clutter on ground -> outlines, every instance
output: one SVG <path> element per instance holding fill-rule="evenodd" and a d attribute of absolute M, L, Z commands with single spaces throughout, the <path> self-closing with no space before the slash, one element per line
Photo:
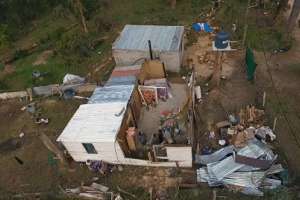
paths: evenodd
<path fill-rule="evenodd" d="M 216 124 L 215 132 L 218 133 L 216 137 L 209 137 L 209 140 L 218 140 L 220 145 L 218 149 L 213 151 L 208 145 L 203 148 L 202 153 L 196 154 L 196 163 L 201 166 L 197 171 L 197 181 L 200 183 L 206 183 L 211 187 L 224 186 L 231 190 L 238 191 L 248 195 L 263 196 L 264 190 L 275 189 L 283 185 L 283 179 L 282 174 L 287 172 L 279 162 L 278 155 L 274 153 L 271 146 L 276 137 L 275 133 L 267 126 L 265 126 L 265 118 L 263 110 L 258 109 L 254 106 L 249 105 L 245 108 L 240 110 L 239 115 L 229 114 L 227 121 L 223 121 Z"/>

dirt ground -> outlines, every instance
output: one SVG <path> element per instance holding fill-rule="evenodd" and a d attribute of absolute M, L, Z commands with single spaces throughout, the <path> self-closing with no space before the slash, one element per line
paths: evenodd
<path fill-rule="evenodd" d="M 181 182 L 194 182 L 194 174 L 190 171 L 178 171 L 166 168 L 148 168 L 127 166 L 121 171 L 116 170 L 110 175 L 104 176 L 90 172 L 87 167 L 72 163 L 69 168 L 61 168 L 59 162 L 53 161 L 53 156 L 38 138 L 39 133 L 43 132 L 54 142 L 82 101 L 66 101 L 54 98 L 36 100 L 41 115 L 50 119 L 50 123 L 46 125 L 36 125 L 32 115 L 20 109 L 28 103 L 16 100 L 12 101 L 0 102 L 0 199 L 9 199 L 8 196 L 26 192 L 42 192 L 50 195 L 59 193 L 59 185 L 64 188 L 76 187 L 82 183 L 86 184 L 91 182 L 92 177 L 101 177 L 99 182 L 109 186 L 115 191 L 117 186 L 136 194 L 141 199 L 149 199 L 149 189 L 156 191 L 165 191 L 168 187 L 178 188 Z M 229 113 L 235 113 L 242 107 L 249 104 L 261 106 L 263 90 L 267 92 L 266 110 L 269 117 L 268 125 L 272 125 L 274 117 L 278 117 L 276 130 L 277 140 L 274 145 L 291 173 L 294 186 L 300 182 L 296 178 L 300 173 L 300 149 L 297 143 L 300 138 L 300 119 L 299 115 L 300 89 L 300 58 L 299 31 L 298 29 L 294 47 L 289 52 L 272 56 L 270 61 L 271 71 L 281 104 L 279 105 L 271 83 L 263 53 L 257 51 L 255 54 L 258 65 L 255 83 L 248 82 L 243 64 L 244 52 L 231 52 L 225 54 L 223 69 L 227 78 L 221 81 L 220 89 L 216 90 L 211 86 L 207 72 L 212 70 L 207 65 L 195 65 L 199 77 L 198 81 L 202 88 L 203 98 L 202 102 L 196 105 L 196 110 L 199 114 L 201 123 L 198 124 L 196 140 L 201 141 L 205 140 L 209 124 L 224 120 Z M 171 199 L 202 199 L 212 198 L 212 193 L 210 189 L 201 185 L 200 187 L 187 190 L 183 190 L 183 195 L 177 190 L 170 192 L 174 195 Z M 231 193 L 221 188 L 217 190 L 218 194 L 233 199 L 255 199 L 253 198 Z M 190 55 L 200 49 L 192 45 L 191 50 L 187 49 Z M 23 164 L 18 163 L 15 156 L 22 160 Z M 23 138 L 18 138 L 21 132 L 25 133 Z M 278 199 L 271 196 L 265 199 Z"/>
<path fill-rule="evenodd" d="M 160 119 L 161 121 L 161 112 L 165 111 L 169 111 L 183 107 L 187 100 L 187 93 L 185 84 L 177 84 L 171 83 L 170 85 L 171 87 L 170 92 L 173 96 L 165 101 L 167 102 L 160 101 L 156 107 L 150 107 L 148 111 L 144 106 L 141 111 L 141 116 L 139 122 L 139 126 L 140 130 L 146 134 L 148 139 L 150 139 L 152 134 L 154 133 L 158 133 L 159 128 L 161 124 Z"/>
<path fill-rule="evenodd" d="M 296 182 L 300 184 L 299 178 L 300 176 L 300 131 L 300 111 L 299 107 L 300 97 L 300 29 L 296 28 L 294 34 L 294 40 L 292 49 L 285 53 L 273 55 L 267 55 L 269 62 L 269 67 L 262 62 L 265 61 L 263 54 L 261 53 L 257 54 L 258 61 L 263 64 L 259 68 L 260 73 L 258 76 L 259 81 L 258 85 L 262 87 L 267 93 L 267 97 L 266 108 L 269 113 L 270 121 L 273 123 L 274 118 L 277 117 L 277 121 L 276 132 L 278 137 L 277 144 L 280 150 L 284 155 L 289 166 L 289 168 L 293 175 L 294 179 L 298 179 Z"/>
<path fill-rule="evenodd" d="M 37 58 L 36 61 L 33 62 L 33 64 L 34 66 L 39 65 L 47 64 L 46 63 L 48 58 L 53 55 L 53 51 L 51 50 L 45 50 L 47 51 L 43 51 Z"/>
<path fill-rule="evenodd" d="M 208 46 L 208 37 L 201 37 L 198 41 L 199 44 L 195 44 L 187 50 L 192 61 L 193 66 L 198 74 L 198 79 L 203 91 L 203 101 L 196 106 L 200 119 L 201 123 L 198 123 L 198 130 L 196 138 L 201 144 L 205 144 L 206 134 L 210 125 L 223 120 L 231 113 L 237 113 L 240 108 L 250 104 L 255 105 L 259 108 L 262 108 L 263 91 L 267 92 L 266 105 L 266 113 L 268 117 L 267 125 L 272 127 L 274 118 L 277 117 L 276 134 L 278 138 L 273 145 L 276 147 L 276 152 L 280 154 L 281 158 L 288 168 L 291 176 L 291 181 L 295 184 L 299 184 L 300 168 L 300 160 L 298 159 L 300 155 L 300 118 L 299 114 L 300 90 L 300 30 L 298 29 L 294 32 L 295 37 L 293 49 L 285 53 L 273 55 L 267 52 L 265 60 L 264 52 L 255 52 L 255 57 L 257 64 L 256 78 L 254 82 L 247 81 L 244 63 L 245 52 L 235 51 L 226 53 L 223 62 L 223 75 L 225 70 L 226 79 L 221 81 L 220 87 L 217 89 L 211 85 L 210 79 L 213 72 L 214 59 Z M 208 61 L 199 64 L 199 56 L 208 54 Z M 274 84 L 273 86 L 270 76 L 271 73 Z M 267 58 L 268 64 L 265 63 Z"/>
<path fill-rule="evenodd" d="M 59 184 L 80 184 L 80 182 L 86 180 L 89 176 L 86 168 L 77 170 L 75 174 L 72 170 L 61 169 L 59 162 L 54 159 L 50 151 L 46 148 L 38 137 L 41 132 L 45 133 L 52 141 L 54 141 L 76 109 L 81 102 L 77 101 L 65 101 L 54 98 L 52 99 L 37 100 L 37 104 L 39 108 L 37 112 L 40 112 L 42 117 L 46 117 L 50 119 L 49 125 L 35 125 L 33 116 L 26 111 L 22 111 L 21 108 L 28 103 L 16 100 L 7 102 L 1 102 L 0 107 L 0 131 L 1 135 L 0 140 L 0 187 L 1 199 L 5 199 L 4 197 L 15 194 L 26 192 L 50 192 L 57 191 Z M 22 162 L 21 165 L 14 157 L 18 157 Z M 20 133 L 25 133 L 22 138 L 19 137 Z M 74 165 L 73 168 L 78 168 L 78 165 Z"/>

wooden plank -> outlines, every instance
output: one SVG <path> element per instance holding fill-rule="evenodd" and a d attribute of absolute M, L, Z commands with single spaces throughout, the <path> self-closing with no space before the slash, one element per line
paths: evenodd
<path fill-rule="evenodd" d="M 48 150 L 49 150 L 55 154 L 62 164 L 66 163 L 65 162 L 64 156 L 62 152 L 60 151 L 56 145 L 52 143 L 52 142 L 49 138 L 48 136 L 43 133 L 41 133 L 39 137 Z"/>

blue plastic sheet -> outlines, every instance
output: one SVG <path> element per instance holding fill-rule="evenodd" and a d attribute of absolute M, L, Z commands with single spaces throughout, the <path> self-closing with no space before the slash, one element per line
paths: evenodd
<path fill-rule="evenodd" d="M 206 23 L 194 23 L 192 24 L 192 28 L 197 32 L 204 31 L 209 33 L 213 32 L 213 30 L 209 24 L 205 22 Z"/>

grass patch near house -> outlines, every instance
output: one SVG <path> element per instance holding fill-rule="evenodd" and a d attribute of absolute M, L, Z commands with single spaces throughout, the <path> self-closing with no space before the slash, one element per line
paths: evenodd
<path fill-rule="evenodd" d="M 107 58 L 111 56 L 111 44 L 115 40 L 125 24 L 179 25 L 190 26 L 194 22 L 200 22 L 204 20 L 203 16 L 209 11 L 212 6 L 211 1 L 207 0 L 200 1 L 196 0 L 177 1 L 176 9 L 171 9 L 170 5 L 164 0 L 132 0 L 125 3 L 121 0 L 115 0 L 113 3 L 105 1 L 97 3 L 97 7 L 93 7 L 93 11 L 87 17 L 87 22 L 89 33 L 85 34 L 82 29 L 80 19 L 67 9 L 60 6 L 56 7 L 50 14 L 40 18 L 39 20 L 32 22 L 32 26 L 27 28 L 27 33 L 17 41 L 11 45 L 10 51 L 14 51 L 14 55 L 18 57 L 14 64 L 16 67 L 16 72 L 0 78 L 0 89 L 5 90 L 19 90 L 34 86 L 61 83 L 63 76 L 67 73 L 72 73 L 84 76 L 93 71 L 94 68 L 101 65 Z M 282 22 L 278 21 L 275 25 L 268 28 L 265 26 L 258 26 L 256 18 L 257 9 L 251 9 L 249 13 L 248 22 L 249 25 L 246 43 L 253 48 L 262 49 L 262 39 L 267 49 L 272 49 L 277 48 L 283 45 L 284 38 L 280 29 Z M 231 32 L 232 23 L 237 23 L 237 31 L 232 34 L 232 40 L 242 40 L 244 19 L 244 14 L 246 9 L 247 3 L 243 1 L 229 0 L 221 4 L 216 14 L 216 24 L 223 27 L 227 31 Z M 43 50 L 55 50 L 55 55 L 48 59 L 47 64 L 36 66 L 32 65 L 38 55 L 45 51 Z M 113 63 L 110 64 L 97 74 L 95 80 L 107 80 L 113 68 Z M 33 80 L 31 75 L 34 70 L 49 73 L 45 77 L 37 80 Z M 32 46 L 34 43 L 38 46 L 32 54 L 19 50 L 25 47 Z M 188 44 L 192 43 L 196 37 L 193 31 L 187 32 Z M 262 23 L 269 23 L 269 17 L 264 17 Z"/>
<path fill-rule="evenodd" d="M 143 0 L 133 0 L 125 3 L 121 0 L 117 0 L 113 3 L 99 3 L 98 6 L 88 18 L 88 34 L 83 33 L 80 19 L 71 12 L 59 6 L 54 9 L 52 13 L 39 19 L 39 20 L 32 22 L 32 26 L 28 27 L 27 33 L 17 41 L 11 45 L 10 51 L 15 52 L 14 55 L 19 55 L 17 60 L 12 64 L 16 66 L 16 71 L 4 77 L 0 78 L 0 89 L 11 90 L 22 90 L 28 87 L 51 84 L 61 83 L 63 76 L 67 73 L 72 73 L 84 76 L 90 72 L 111 56 L 111 44 L 115 40 L 125 24 L 187 25 L 188 26 L 197 20 L 199 14 L 204 7 L 210 7 L 211 3 L 207 0 L 203 1 L 189 0 L 178 2 L 175 10 L 171 9 L 168 3 L 163 0 L 155 0 L 151 1 Z M 55 55 L 49 58 L 46 64 L 35 66 L 31 65 L 42 51 L 49 49 L 55 51 Z M 113 63 L 105 67 L 106 71 L 97 74 L 97 80 L 107 80 L 113 68 Z M 36 43 L 38 46 L 33 53 L 20 54 L 20 49 L 31 46 Z M 38 70 L 43 73 L 48 73 L 45 77 L 36 80 L 32 79 L 32 71 Z"/>
<path fill-rule="evenodd" d="M 259 51 L 263 50 L 265 48 L 268 52 L 281 47 L 287 47 L 291 46 L 291 38 L 287 34 L 285 28 L 285 24 L 286 22 L 284 18 L 281 14 L 276 14 L 276 5 L 272 2 L 267 3 L 266 8 L 259 8 L 259 6 L 250 6 L 249 10 L 248 17 L 245 16 L 247 5 L 247 1 L 228 0 L 223 3 L 220 8 L 217 12 L 216 17 L 216 22 L 226 31 L 231 33 L 231 39 L 237 41 L 242 42 L 245 28 L 245 24 L 249 24 L 248 25 L 246 36 L 245 45 L 250 46 L 250 47 Z M 237 28 L 235 32 L 232 32 L 233 23 L 234 25 L 235 23 Z"/>
<path fill-rule="evenodd" d="M 21 90 L 30 87 L 46 85 L 50 84 L 61 83 L 63 78 L 66 73 L 72 73 L 82 75 L 86 74 L 86 69 L 75 65 L 69 65 L 64 62 L 61 58 L 55 57 L 48 59 L 47 64 L 39 65 L 35 66 L 32 64 L 36 58 L 37 54 L 33 54 L 23 59 L 18 60 L 15 64 L 16 66 L 16 71 L 12 74 L 8 75 L 4 78 L 3 83 L 7 85 L 10 90 Z M 43 75 L 39 78 L 33 78 L 32 74 L 34 71 L 38 71 Z"/>

